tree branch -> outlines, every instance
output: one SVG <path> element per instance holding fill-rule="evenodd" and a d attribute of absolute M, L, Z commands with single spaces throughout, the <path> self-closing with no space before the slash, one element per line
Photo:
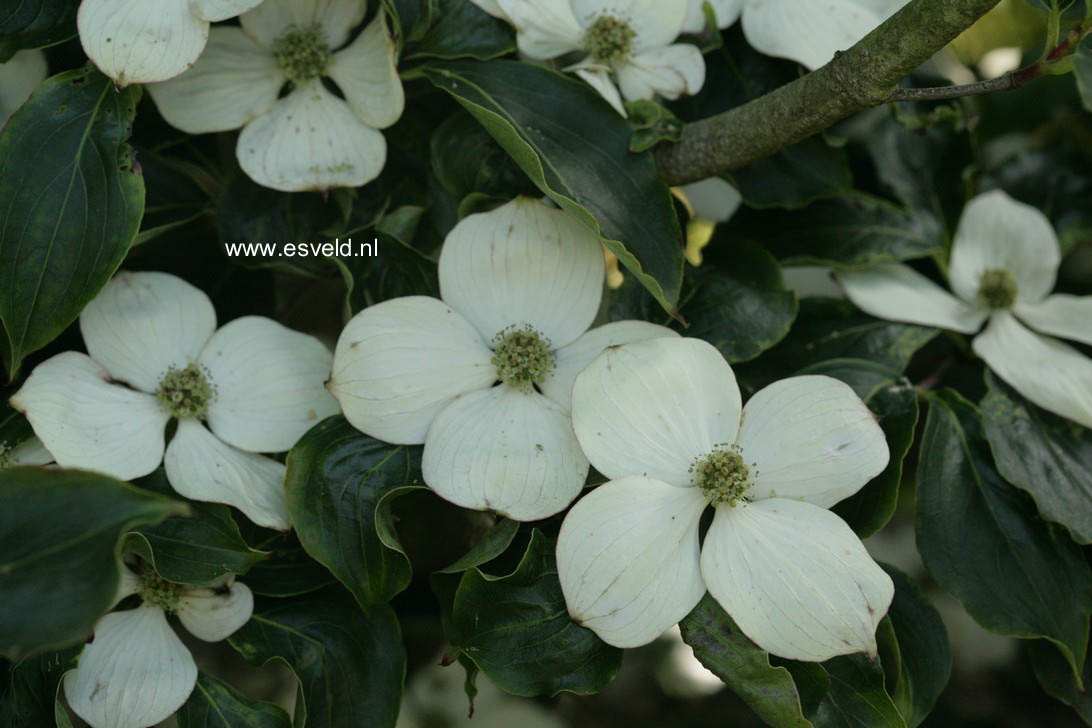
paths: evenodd
<path fill-rule="evenodd" d="M 763 158 L 819 132 L 853 113 L 888 102 L 899 82 L 1001 1 L 997 0 L 914 0 L 850 49 L 837 54 L 830 63 L 762 97 L 718 115 L 686 125 L 680 142 L 657 146 L 655 155 L 661 174 L 670 185 L 685 184 L 721 174 Z"/>

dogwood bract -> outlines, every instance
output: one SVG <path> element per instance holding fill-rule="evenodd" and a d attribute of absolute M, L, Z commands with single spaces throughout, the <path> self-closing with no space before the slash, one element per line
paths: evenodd
<path fill-rule="evenodd" d="M 663 327 L 640 321 L 616 322 L 588 331 L 600 305 L 606 268 L 600 241 L 590 230 L 566 214 L 529 198 L 518 198 L 492 211 L 471 215 L 459 222 L 446 238 L 439 261 L 441 300 L 420 296 L 398 298 L 366 308 L 349 322 L 338 340 L 329 387 L 350 422 L 366 434 L 391 443 L 424 444 L 422 468 L 425 481 L 443 498 L 467 508 L 494 510 L 517 520 L 539 520 L 561 511 L 581 492 L 589 467 L 573 433 L 569 412 L 572 382 L 583 367 L 609 345 L 676 334 Z"/>
<path fill-rule="evenodd" d="M 700 50 L 694 45 L 673 43 L 681 31 L 689 7 L 682 0 L 472 0 L 482 9 L 509 21 L 517 29 L 517 44 L 521 53 L 534 60 L 549 60 L 572 52 L 588 54 L 584 59 L 564 70 L 574 72 L 588 83 L 621 114 L 625 115 L 623 100 L 651 99 L 657 95 L 670 99 L 699 91 L 705 81 L 705 64 Z"/>
<path fill-rule="evenodd" d="M 801 376 L 779 381 L 757 392 L 744 408 L 732 369 L 714 347 L 698 339 L 658 339 L 608 349 L 577 376 L 573 390 L 573 427 L 590 463 L 611 480 L 585 496 L 566 514 L 557 543 L 557 569 L 570 615 L 612 646 L 633 647 L 651 642 L 695 608 L 707 589 L 751 640 L 774 655 L 814 662 L 853 652 L 876 653 L 875 629 L 893 600 L 893 582 L 871 558 L 850 528 L 827 508 L 857 491 L 888 465 L 887 442 L 872 413 L 846 384 L 825 376 Z M 716 511 L 703 543 L 699 548 L 699 521 L 710 504 Z"/>
<path fill-rule="evenodd" d="M 59 354 L 38 365 L 10 403 L 25 415 L 36 433 L 61 466 L 95 470 L 127 481 L 151 473 L 163 462 L 172 488 L 185 497 L 234 505 L 256 524 L 279 529 L 289 528 L 283 485 L 285 465 L 256 453 L 287 451 L 305 431 L 321 419 L 337 412 L 337 404 L 323 387 L 333 357 L 319 341 L 264 317 L 248 316 L 236 319 L 217 329 L 214 307 L 205 292 L 174 276 L 156 272 L 120 272 L 80 314 L 80 327 L 89 355 L 71 351 Z M 165 447 L 165 427 L 172 417 L 179 421 L 173 440 Z"/>
<path fill-rule="evenodd" d="M 137 576 L 125 569 L 117 601 L 138 593 L 143 602 L 137 607 L 107 614 L 96 623 L 92 640 L 83 648 L 77 667 L 65 674 L 63 682 L 65 695 L 71 708 L 93 728 L 143 728 L 157 724 L 176 712 L 188 699 L 196 683 L 197 667 L 191 654 L 168 623 L 166 614 L 173 613 L 194 637 L 207 642 L 218 642 L 228 637 L 249 620 L 253 609 L 253 594 L 243 583 L 230 581 L 215 587 L 196 587 L 167 582 L 153 573 L 147 576 Z"/>
<path fill-rule="evenodd" d="M 793 60 L 813 70 L 833 59 L 835 52 L 850 48 L 906 4 L 910 0 L 704 0 L 712 5 L 719 28 L 726 28 L 742 16 L 742 28 L 748 43 L 757 50 L 767 55 Z M 701 0 L 689 0 L 689 11 L 683 30 L 687 32 L 700 32 L 704 26 Z"/>
<path fill-rule="evenodd" d="M 37 466 L 53 463 L 54 459 L 39 438 L 31 437 L 16 444 L 10 444 L 5 441 L 0 441 L 0 470 L 20 465 Z"/>
<path fill-rule="evenodd" d="M 149 86 L 149 91 L 167 122 L 191 134 L 225 131 L 242 127 L 235 150 L 242 170 L 257 183 L 283 192 L 360 186 L 377 177 L 386 162 L 386 141 L 378 130 L 392 125 L 403 114 L 404 96 L 396 65 L 394 41 L 390 38 L 382 8 L 353 42 L 345 46 L 352 30 L 360 24 L 366 14 L 365 0 L 268 0 L 239 18 L 241 27 L 214 27 L 207 49 L 191 70 L 169 81 Z M 336 83 L 345 100 L 326 89 L 324 78 Z M 279 96 L 287 82 L 291 91 Z"/>
<path fill-rule="evenodd" d="M 86 54 L 102 72 L 112 78 L 119 86 L 167 80 L 185 71 L 197 60 L 206 46 L 211 22 L 229 19 L 258 5 L 263 0 L 82 0 L 77 17 L 79 38 Z"/>
<path fill-rule="evenodd" d="M 1073 348 L 1050 336 L 1057 336 L 1092 345 L 1092 296 L 1051 295 L 1061 260 L 1059 242 L 1048 219 L 1039 210 L 1014 200 L 1000 190 L 979 195 L 966 205 L 952 244 L 948 276 L 954 296 L 905 264 L 889 263 L 862 270 L 838 272 L 837 278 L 851 301 L 866 312 L 885 319 L 939 327 L 974 335 L 986 323 L 986 329 L 972 340 L 972 349 L 999 376 L 1034 404 L 1092 428 L 1092 361 Z"/>
<path fill-rule="evenodd" d="M 45 56 L 40 50 L 22 50 L 17 52 L 6 62 L 0 64 L 0 128 L 2 128 L 14 112 L 26 102 L 33 92 L 46 78 L 48 71 Z"/>

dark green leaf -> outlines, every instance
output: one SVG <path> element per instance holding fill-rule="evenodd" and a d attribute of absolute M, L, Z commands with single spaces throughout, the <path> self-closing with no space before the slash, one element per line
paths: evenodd
<path fill-rule="evenodd" d="M 503 553 L 511 544 L 519 529 L 520 523 L 507 518 L 500 518 L 488 532 L 465 554 L 452 564 L 443 569 L 438 573 L 455 574 L 485 564 Z"/>
<path fill-rule="evenodd" d="M 197 682 L 188 700 L 174 716 L 179 728 L 238 728 L 242 726 L 249 728 L 291 728 L 293 722 L 285 711 L 272 703 L 250 700 L 227 684 L 204 672 L 199 672 Z"/>
<path fill-rule="evenodd" d="M 985 431 L 1000 473 L 1006 480 L 1029 493 L 1035 501 L 1040 514 L 1046 519 L 1064 525 L 1074 540 L 1082 544 L 1092 543 L 1092 431 L 1038 408 L 1023 398 L 987 371 L 988 395 L 981 401 Z"/>
<path fill-rule="evenodd" d="M 488 60 L 515 51 L 515 38 L 511 27 L 505 22 L 486 13 L 469 0 L 435 0 L 431 24 L 427 32 L 406 52 L 406 58 L 430 57 L 446 59 L 465 58 Z"/>
<path fill-rule="evenodd" d="M 884 673 L 879 658 L 871 661 L 864 655 L 857 654 L 838 657 L 823 663 L 830 680 L 830 689 L 811 718 L 816 728 L 905 728 L 906 724 L 884 687 Z"/>
<path fill-rule="evenodd" d="M 894 582 L 895 595 L 888 614 L 900 656 L 892 698 L 909 727 L 916 728 L 928 715 L 946 686 L 950 676 L 952 659 L 946 630 L 938 612 L 928 601 L 918 587 L 902 572 L 888 565 L 882 565 Z M 885 664 L 885 670 L 890 678 L 895 666 Z"/>
<path fill-rule="evenodd" d="M 376 530 L 376 507 L 383 495 L 395 488 L 421 482 L 420 448 L 387 444 L 362 434 L 340 416 L 326 420 L 310 430 L 288 454 L 286 484 L 289 513 L 301 543 L 310 555 L 329 569 L 353 594 L 362 606 L 388 601 L 408 585 L 412 575 L 410 564 L 404 554 L 385 545 Z"/>
<path fill-rule="evenodd" d="M 35 652 L 82 640 L 90 633 L 95 622 L 110 607 L 119 587 L 120 538 L 135 526 L 158 522 L 169 516 L 186 512 L 185 505 L 138 489 L 105 476 L 79 471 L 50 470 L 17 467 L 0 472 L 0 608 L 0 654 L 14 660 Z"/>
<path fill-rule="evenodd" d="M 5 200 L 0 218 L 0 320 L 6 330 L 7 369 L 13 379 L 24 356 L 49 343 L 66 328 L 116 271 L 138 232 L 144 205 L 144 184 L 141 174 L 134 168 L 132 152 L 127 143 L 141 91 L 139 85 L 116 90 L 112 81 L 91 67 L 64 73 L 47 80 L 8 122 L 0 134 L 0 200 Z"/>
<path fill-rule="evenodd" d="M 585 694 L 596 693 L 613 678 L 621 664 L 622 651 L 604 644 L 592 631 L 573 622 L 568 613 L 557 575 L 553 540 L 535 530 L 522 560 L 514 573 L 500 577 L 488 576 L 475 567 L 465 572 L 454 596 L 448 638 L 490 678 L 508 692 L 522 696 L 551 695 L 564 691 Z"/>
<path fill-rule="evenodd" d="M 866 360 L 835 359 L 802 369 L 799 374 L 820 374 L 837 378 L 850 386 L 878 418 L 888 443 L 890 460 L 885 470 L 854 495 L 836 505 L 833 510 L 847 522 L 862 539 L 875 533 L 885 526 L 894 514 L 897 504 L 903 461 L 912 443 L 919 412 L 915 387 L 900 373 L 883 364 Z"/>
<path fill-rule="evenodd" d="M 321 592 L 290 600 L 259 600 L 250 621 L 228 639 L 230 644 L 251 664 L 260 666 L 274 659 L 280 659 L 291 668 L 300 682 L 294 725 L 307 728 L 360 728 L 363 720 L 371 728 L 392 728 L 397 720 L 407 659 L 398 621 L 392 609 L 384 604 L 375 604 L 363 613 L 351 596 L 338 586 Z"/>
<path fill-rule="evenodd" d="M 130 535 L 127 547 L 137 551 L 152 564 L 158 574 L 169 581 L 194 584 L 210 584 L 225 574 L 243 575 L 255 564 L 266 558 L 269 554 L 250 548 L 243 538 L 229 508 L 221 504 L 194 502 L 189 504 L 190 516 L 173 516 L 156 525 L 142 527 Z M 148 490 L 166 495 L 174 494 L 162 469 L 157 469 L 154 473 L 139 480 L 137 484 Z"/>
<path fill-rule="evenodd" d="M 323 566 L 311 558 L 300 545 L 293 534 L 289 534 L 280 542 L 262 546 L 270 550 L 269 558 L 256 564 L 246 575 L 245 582 L 255 594 L 273 597 L 290 597 L 309 593 L 337 583 L 335 577 Z"/>
<path fill-rule="evenodd" d="M 485 63 L 453 62 L 424 69 L 430 82 L 448 92 L 487 129 L 539 188 L 557 204 L 601 235 L 608 248 L 653 294 L 666 311 L 675 311 L 682 282 L 683 257 L 682 236 L 668 189 L 660 179 L 650 154 L 632 154 L 628 148 L 631 130 L 623 118 L 584 84 L 545 68 L 514 61 L 496 60 Z"/>
<path fill-rule="evenodd" d="M 680 622 L 683 640 L 693 648 L 695 656 L 708 669 L 715 674 L 761 718 L 769 725 L 781 728 L 810 728 L 811 724 L 804 716 L 800 696 L 791 674 L 786 668 L 771 666 L 768 654 L 748 639 L 712 596 L 707 594 L 691 613 Z"/>
<path fill-rule="evenodd" d="M 74 667 L 82 645 L 59 652 L 52 652 L 27 659 L 11 667 L 10 677 L 4 675 L 2 665 L 0 665 L 0 726 L 16 728 L 46 726 L 54 724 L 56 716 L 65 712 L 58 697 L 61 679 L 66 671 Z"/>
<path fill-rule="evenodd" d="M 1081 673 L 1081 681 L 1083 685 L 1078 684 L 1066 659 L 1058 649 L 1049 642 L 1040 640 L 1030 644 L 1028 652 L 1035 675 L 1043 689 L 1053 697 L 1072 707 L 1086 724 L 1092 725 L 1092 695 L 1089 691 L 1092 686 L 1092 659 L 1086 655 Z"/>
<path fill-rule="evenodd" d="M 398 42 L 400 46 L 406 42 L 419 39 L 427 30 L 430 24 L 435 0 L 381 0 L 387 10 L 391 21 L 391 31 L 393 36 Z"/>
<path fill-rule="evenodd" d="M 947 390 L 930 396 L 917 476 L 916 532 L 918 548 L 927 567 L 941 587 L 956 596 L 980 625 L 994 632 L 1023 638 L 1046 637 L 1060 648 L 1075 672 L 1079 671 L 1088 641 L 1089 617 L 1092 612 L 1092 574 L 1080 550 L 1061 529 L 1038 519 L 1028 497 L 1004 481 L 994 466 L 977 408 L 954 392 Z"/>
<path fill-rule="evenodd" d="M 706 265 L 695 274 L 695 289 L 681 310 L 690 325 L 686 335 L 704 339 L 717 347 L 729 362 L 733 363 L 751 360 L 780 341 L 788 332 L 797 313 L 797 301 L 795 295 L 784 287 L 780 267 L 770 254 L 760 246 L 743 241 L 735 242 L 715 238 L 706 260 L 712 265 Z"/>
<path fill-rule="evenodd" d="M 626 108 L 628 119 L 635 129 L 629 147 L 632 152 L 643 152 L 662 142 L 676 142 L 681 139 L 684 125 L 669 109 L 652 100 L 640 99 L 626 103 Z"/>
<path fill-rule="evenodd" d="M 1083 104 L 1086 110 L 1092 112 L 1092 36 L 1085 36 L 1075 52 L 1074 73 Z"/>
<path fill-rule="evenodd" d="M 901 209 L 880 199 L 858 193 L 851 196 L 819 201 L 803 209 L 788 212 L 741 209 L 727 225 L 727 234 L 760 241 L 782 262 L 803 263 L 855 268 L 884 262 L 926 257 L 942 249 L 945 238 L 937 219 L 927 211 Z"/>
<path fill-rule="evenodd" d="M 474 192 L 510 197 L 513 192 L 532 194 L 536 188 L 510 157 L 476 119 L 467 112 L 460 110 L 441 123 L 430 137 L 430 160 L 433 172 L 442 186 L 455 197 L 462 198 Z"/>
<path fill-rule="evenodd" d="M 751 393 L 772 382 L 792 375 L 804 367 L 833 359 L 864 359 L 873 361 L 897 372 L 904 371 L 914 353 L 939 333 L 935 329 L 880 320 L 861 313 L 847 301 L 828 299 L 803 299 L 793 328 L 780 343 L 757 359 L 735 368 L 743 391 Z"/>
<path fill-rule="evenodd" d="M 9 0 L 0 11 L 0 63 L 7 62 L 19 49 L 40 48 L 58 43 L 76 35 L 76 14 L 78 3 L 74 0 Z"/>

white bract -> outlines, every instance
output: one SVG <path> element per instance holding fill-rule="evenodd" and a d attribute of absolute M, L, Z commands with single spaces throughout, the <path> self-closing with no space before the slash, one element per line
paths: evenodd
<path fill-rule="evenodd" d="M 701 181 L 681 186 L 681 190 L 690 204 L 694 218 L 717 223 L 727 222 L 735 213 L 742 203 L 742 196 L 736 188 L 720 177 L 712 177 Z"/>
<path fill-rule="evenodd" d="M 14 112 L 26 102 L 33 92 L 46 78 L 48 71 L 45 55 L 39 50 L 22 50 L 15 53 L 7 62 L 0 64 L 0 128 L 2 128 Z"/>
<path fill-rule="evenodd" d="M 214 307 L 205 293 L 175 276 L 156 272 L 120 272 L 80 314 L 80 327 L 89 355 L 72 351 L 59 354 L 38 365 L 10 401 L 14 408 L 24 413 L 38 436 L 62 467 L 91 469 L 126 481 L 151 473 L 163 462 L 172 488 L 185 497 L 234 505 L 256 524 L 278 529 L 290 528 L 283 489 L 285 465 L 256 453 L 283 452 L 320 419 L 337 412 L 337 404 L 323 387 L 333 357 L 319 341 L 266 318 L 251 316 L 236 319 L 217 329 Z M 165 428 L 171 417 L 178 419 L 176 434 L 165 446 Z"/>
<path fill-rule="evenodd" d="M 92 640 L 83 648 L 77 667 L 65 674 L 63 681 L 65 695 L 71 708 L 93 728 L 143 728 L 157 724 L 176 712 L 188 699 L 196 683 L 197 668 L 192 656 L 167 622 L 167 613 L 175 613 L 182 624 L 194 637 L 207 642 L 218 642 L 228 637 L 249 620 L 253 609 L 253 594 L 244 584 L 230 580 L 216 587 L 197 587 L 167 582 L 154 573 L 139 577 L 125 568 L 117 601 L 139 593 L 142 603 L 134 608 L 109 613 L 96 622 Z"/>
<path fill-rule="evenodd" d="M 732 369 L 714 347 L 698 339 L 658 339 L 608 349 L 577 377 L 573 390 L 573 427 L 590 462 L 610 480 L 584 497 L 566 514 L 557 543 L 557 568 L 570 615 L 612 646 L 635 647 L 651 642 L 689 613 L 708 590 L 755 644 L 784 658 L 815 661 L 855 652 L 876 653 L 875 630 L 893 598 L 893 581 L 868 555 L 854 532 L 828 508 L 857 491 L 887 466 L 889 455 L 885 438 L 872 413 L 846 384 L 825 376 L 801 376 L 779 381 L 757 392 L 744 408 Z M 712 504 L 716 511 L 703 545 L 698 546 L 701 515 Z"/>
<path fill-rule="evenodd" d="M 201 54 L 209 37 L 210 23 L 234 17 L 258 5 L 263 0 L 83 0 L 78 11 L 77 22 L 80 41 L 87 55 L 101 71 L 121 86 L 167 80 L 189 69 Z"/>
<path fill-rule="evenodd" d="M 329 388 L 356 429 L 393 444 L 424 444 L 422 468 L 425 481 L 443 498 L 468 508 L 493 510 L 520 521 L 539 520 L 562 510 L 581 492 L 589 467 L 573 433 L 569 411 L 572 382 L 583 367 L 608 346 L 655 337 L 678 336 L 668 329 L 641 321 L 616 322 L 588 331 L 600 305 L 604 281 L 604 256 L 597 235 L 565 213 L 529 198 L 518 198 L 493 211 L 471 215 L 459 222 L 446 238 L 439 261 L 440 300 L 423 296 L 401 297 L 366 308 L 349 322 L 338 340 Z"/>
<path fill-rule="evenodd" d="M 1052 336 L 1057 336 L 1092 345 L 1092 296 L 1050 295 L 1061 260 L 1059 244 L 1049 220 L 1037 209 L 1014 200 L 1000 190 L 977 196 L 966 205 L 952 244 L 948 276 L 954 296 L 905 264 L 889 263 L 858 271 L 843 271 L 836 275 L 850 300 L 865 312 L 886 319 L 949 329 L 974 335 L 986 324 L 985 330 L 973 339 L 972 349 L 1001 378 L 1034 404 L 1092 428 L 1092 360 Z"/>
<path fill-rule="evenodd" d="M 726 28 L 742 16 L 743 32 L 749 44 L 763 54 L 793 60 L 813 70 L 831 61 L 836 52 L 850 48 L 906 4 L 910 0 L 705 0 L 713 7 L 719 28 Z M 705 26 L 701 0 L 689 0 L 689 12 L 683 28 L 685 32 L 699 32 Z"/>
<path fill-rule="evenodd" d="M 0 470 L 16 466 L 37 466 L 49 464 L 55 462 L 53 457 L 38 437 L 31 437 L 16 444 L 10 444 L 5 441 L 0 440 Z"/>
<path fill-rule="evenodd" d="M 588 83 L 621 114 L 625 115 L 622 97 L 628 100 L 651 99 L 658 95 L 668 99 L 698 92 L 704 83 L 705 65 L 700 50 L 693 45 L 672 43 L 681 32 L 688 9 L 685 0 L 472 0 L 482 9 L 507 20 L 516 27 L 518 49 L 527 57 L 537 60 L 548 60 L 571 53 L 584 53 L 586 58 L 564 69 L 574 72 Z"/>
<path fill-rule="evenodd" d="M 175 127 L 192 134 L 225 131 L 242 127 L 235 150 L 242 170 L 257 183 L 283 192 L 360 186 L 376 178 L 386 162 L 386 142 L 380 130 L 397 122 L 404 108 L 404 92 L 396 69 L 395 45 L 388 32 L 382 8 L 368 26 L 347 46 L 351 32 L 366 15 L 366 0 L 268 0 L 239 18 L 241 27 L 214 27 L 207 49 L 191 70 L 169 81 L 148 87 L 162 115 Z M 327 90 L 324 79 L 336 84 L 344 100 Z M 280 95 L 287 83 L 290 91 Z"/>

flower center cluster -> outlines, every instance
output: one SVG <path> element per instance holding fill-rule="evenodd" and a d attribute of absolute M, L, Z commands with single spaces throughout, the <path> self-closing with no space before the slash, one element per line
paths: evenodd
<path fill-rule="evenodd" d="M 156 397 L 161 406 L 177 418 L 203 418 L 208 412 L 208 407 L 214 396 L 215 390 L 207 376 L 195 362 L 182 369 L 171 367 L 160 381 Z"/>
<path fill-rule="evenodd" d="M 690 470 L 696 484 L 714 505 L 726 504 L 731 507 L 742 501 L 748 501 L 746 494 L 753 484 L 753 475 L 757 475 L 757 470 L 752 470 L 754 463 L 750 467 L 744 462 L 739 445 L 718 445 L 716 449 L 708 455 L 695 461 Z"/>
<path fill-rule="evenodd" d="M 279 67 L 293 84 L 298 85 L 324 75 L 332 57 L 332 51 L 323 37 L 320 27 L 315 25 L 304 29 L 293 27 L 275 41 L 273 48 L 274 54 Z"/>
<path fill-rule="evenodd" d="M 990 269 L 982 272 L 979 279 L 979 289 L 977 295 L 978 299 L 990 309 L 1006 309 L 1012 306 L 1016 299 L 1018 292 L 1018 284 L 1012 275 L 1004 269 Z"/>
<path fill-rule="evenodd" d="M 527 391 L 536 383 L 541 383 L 554 368 L 555 362 L 549 341 L 532 327 L 528 325 L 521 328 L 509 327 L 497 334 L 493 341 L 494 354 L 491 360 L 496 369 L 498 377 L 502 382 Z"/>
<path fill-rule="evenodd" d="M 172 612 L 177 605 L 182 591 L 182 585 L 166 581 L 149 568 L 149 572 L 141 577 L 141 585 L 139 595 L 145 603 L 158 607 L 167 612 Z"/>
<path fill-rule="evenodd" d="M 636 33 L 629 24 L 625 21 L 610 15 L 600 15 L 588 28 L 585 35 L 585 46 L 592 58 L 597 62 L 611 64 L 624 60 L 631 52 Z"/>

